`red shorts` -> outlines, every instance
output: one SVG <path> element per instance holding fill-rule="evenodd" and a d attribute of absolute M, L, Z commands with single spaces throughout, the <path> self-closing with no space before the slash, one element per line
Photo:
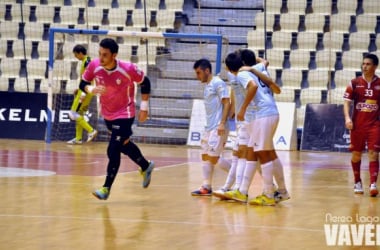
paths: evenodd
<path fill-rule="evenodd" d="M 361 129 L 351 130 L 350 135 L 350 139 L 351 141 L 349 149 L 351 151 L 357 151 L 361 152 L 365 150 L 367 145 L 368 150 L 371 150 L 379 152 L 380 150 L 380 127 L 378 126 L 374 126 L 370 128 L 365 130 Z"/>

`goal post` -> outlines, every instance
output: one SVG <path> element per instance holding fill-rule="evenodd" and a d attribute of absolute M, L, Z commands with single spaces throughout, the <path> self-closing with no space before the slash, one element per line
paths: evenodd
<path fill-rule="evenodd" d="M 194 56 L 202 57 L 207 57 L 211 54 L 212 58 L 210 58 L 214 65 L 214 74 L 220 74 L 223 70 L 221 66 L 224 54 L 222 49 L 225 42 L 221 34 L 216 34 L 174 33 L 158 32 L 128 31 L 110 30 L 78 29 L 72 28 L 50 27 L 49 32 L 49 39 L 47 69 L 48 73 L 47 86 L 48 99 L 47 104 L 47 112 L 46 143 L 51 143 L 53 139 L 53 125 L 56 121 L 56 109 L 60 109 L 54 101 L 55 96 L 57 92 L 58 79 L 56 71 L 61 70 L 60 67 L 70 67 L 69 63 L 62 63 L 56 66 L 57 52 L 63 49 L 58 46 L 69 47 L 64 49 L 68 56 L 74 57 L 71 53 L 73 43 L 66 44 L 66 40 L 68 36 L 77 37 L 83 36 L 87 39 L 78 39 L 81 41 L 89 41 L 90 36 L 110 37 L 121 38 L 131 40 L 135 39 L 148 42 L 158 40 L 160 44 L 175 44 L 166 52 L 166 45 L 162 48 L 164 52 L 150 52 L 149 57 L 154 59 L 154 63 L 160 63 L 161 54 L 170 54 L 178 57 L 181 62 Z M 167 77 L 171 80 L 175 78 L 191 77 L 195 79 L 195 75 L 191 75 L 192 68 L 186 67 L 186 69 L 179 67 L 176 63 L 166 66 L 169 68 L 178 67 L 177 71 L 188 71 L 187 73 L 181 72 Z M 197 44 L 198 48 L 192 51 L 193 47 L 182 52 L 177 47 L 179 41 L 184 42 L 186 48 L 186 40 L 190 44 Z M 203 52 L 199 45 L 204 43 L 213 44 L 212 51 L 206 48 Z M 92 46 L 99 44 L 91 40 L 87 45 Z M 146 68 L 151 64 L 150 59 L 147 59 L 145 63 Z M 70 70 L 62 70 L 62 75 L 68 74 Z M 160 94 L 160 97 L 165 98 L 165 94 Z M 79 79 L 75 79 L 77 85 L 79 84 Z M 162 72 L 161 75 L 166 75 L 166 72 Z M 73 68 L 71 65 L 71 73 L 73 73 Z M 168 137 L 168 142 L 171 140 Z M 169 99 L 173 97 L 168 96 Z M 118 57 L 123 60 L 124 58 Z M 183 94 L 185 97 L 187 94 Z"/>

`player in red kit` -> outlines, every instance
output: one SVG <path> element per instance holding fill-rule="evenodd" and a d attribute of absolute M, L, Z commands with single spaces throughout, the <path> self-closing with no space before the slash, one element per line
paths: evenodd
<path fill-rule="evenodd" d="M 355 182 L 354 189 L 354 193 L 359 194 L 364 194 L 360 172 L 362 153 L 367 147 L 369 163 L 370 183 L 369 192 L 371 197 L 377 197 L 378 191 L 376 183 L 378 175 L 379 167 L 380 133 L 380 111 L 379 107 L 380 99 L 380 80 L 375 73 L 379 61 L 377 56 L 373 54 L 368 54 L 364 56 L 362 64 L 362 76 L 355 78 L 348 84 L 344 97 L 344 108 L 345 124 L 346 128 L 350 130 L 350 135 L 351 143 L 349 148 L 352 154 L 351 161 Z M 352 103 L 352 117 L 350 114 L 350 109 Z"/>

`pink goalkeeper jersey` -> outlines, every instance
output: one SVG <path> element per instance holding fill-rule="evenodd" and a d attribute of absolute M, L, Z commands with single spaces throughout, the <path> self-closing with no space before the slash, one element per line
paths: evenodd
<path fill-rule="evenodd" d="M 101 113 L 104 119 L 109 120 L 113 120 L 123 118 L 130 118 L 135 117 L 135 86 L 134 82 L 141 83 L 144 78 L 144 73 L 133 63 L 117 60 L 117 65 L 115 69 L 111 71 L 104 69 L 100 64 L 99 59 L 95 59 L 90 62 L 82 76 L 83 80 L 90 82 L 95 81 L 96 86 L 102 85 L 105 86 L 106 90 L 100 97 Z"/>

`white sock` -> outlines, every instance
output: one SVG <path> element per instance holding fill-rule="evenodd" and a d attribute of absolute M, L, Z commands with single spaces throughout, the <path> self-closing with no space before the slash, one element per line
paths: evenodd
<path fill-rule="evenodd" d="M 229 171 L 227 176 L 226 181 L 223 187 L 225 189 L 230 189 L 232 186 L 235 180 L 236 171 L 238 158 L 237 156 L 232 156 L 232 160 L 231 167 Z"/>
<path fill-rule="evenodd" d="M 248 190 L 253 178 L 256 171 L 257 163 L 257 161 L 248 161 L 247 160 L 241 185 L 240 184 L 239 191 L 243 194 L 248 194 Z"/>
<path fill-rule="evenodd" d="M 278 186 L 278 188 L 280 191 L 284 191 L 286 190 L 285 181 L 284 177 L 283 166 L 281 162 L 277 157 L 273 162 L 273 174 L 275 178 L 275 180 Z"/>
<path fill-rule="evenodd" d="M 264 186 L 264 193 L 267 197 L 272 198 L 273 198 L 274 193 L 273 182 L 273 161 L 271 161 L 264 164 L 261 164 L 262 174 Z"/>
<path fill-rule="evenodd" d="M 203 179 L 203 186 L 209 188 L 211 188 L 212 179 L 213 175 L 214 166 L 208 161 L 202 161 L 202 165 Z"/>
<path fill-rule="evenodd" d="M 236 170 L 236 173 L 235 184 L 233 188 L 235 190 L 239 189 L 240 186 L 243 178 L 245 166 L 246 166 L 246 159 L 244 158 L 238 158 Z"/>
<path fill-rule="evenodd" d="M 221 157 L 220 157 L 218 161 L 215 165 L 217 167 L 221 168 L 223 171 L 228 172 L 231 167 L 231 163 L 225 159 Z"/>

